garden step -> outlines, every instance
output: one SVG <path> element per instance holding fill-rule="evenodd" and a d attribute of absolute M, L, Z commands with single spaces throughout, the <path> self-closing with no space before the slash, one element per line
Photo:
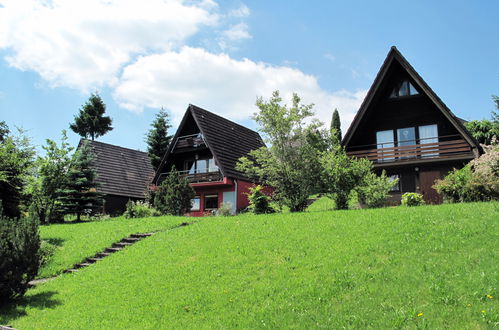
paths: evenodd
<path fill-rule="evenodd" d="M 143 238 L 133 237 L 126 237 L 128 238 L 124 238 L 120 241 L 123 242 L 134 243 L 142 239 Z"/>
<path fill-rule="evenodd" d="M 76 264 L 75 267 L 77 268 L 81 268 L 86 267 L 91 265 L 91 263 L 83 262 L 85 263 Z"/>
<path fill-rule="evenodd" d="M 113 247 L 125 247 L 133 244 L 134 243 L 120 242 L 119 243 L 115 243 L 114 242 Z"/>
<path fill-rule="evenodd" d="M 68 269 L 64 270 L 64 273 L 73 273 L 78 272 L 78 269 Z"/>
<path fill-rule="evenodd" d="M 142 238 L 151 236 L 154 233 L 138 233 L 136 234 L 132 234 L 131 237 L 138 238 Z"/>
<path fill-rule="evenodd" d="M 98 261 L 102 260 L 102 258 L 94 257 L 90 257 L 92 258 L 88 258 L 85 260 L 89 263 L 94 263 Z"/>
<path fill-rule="evenodd" d="M 106 247 L 105 252 L 112 253 L 117 252 L 122 250 L 122 248 L 120 247 L 109 247 L 111 248 L 107 248 Z"/>
<path fill-rule="evenodd" d="M 99 258 L 103 258 L 108 256 L 112 253 L 103 252 L 99 252 L 101 253 L 97 253 L 95 257 Z"/>

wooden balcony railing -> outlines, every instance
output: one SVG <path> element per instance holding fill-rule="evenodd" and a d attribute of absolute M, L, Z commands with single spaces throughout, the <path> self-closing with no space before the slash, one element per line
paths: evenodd
<path fill-rule="evenodd" d="M 410 145 L 397 145 L 394 143 L 385 143 L 389 147 L 383 147 L 383 144 L 377 144 L 354 147 L 347 151 L 347 155 L 362 158 L 366 158 L 374 162 L 381 163 L 387 162 L 406 161 L 417 159 L 440 158 L 446 158 L 464 155 L 468 155 L 472 153 L 472 149 L 468 143 L 458 135 L 442 136 L 435 138 L 421 139 L 416 141 L 412 140 L 414 144 Z M 407 144 L 407 141 L 402 141 L 398 143 Z"/>
<path fill-rule="evenodd" d="M 181 136 L 176 139 L 175 144 L 173 150 L 177 149 L 192 148 L 202 147 L 206 145 L 203 135 L 199 133 L 200 134 L 194 134 L 185 136 Z"/>
<path fill-rule="evenodd" d="M 204 172 L 191 173 L 190 174 L 188 170 L 184 171 L 177 171 L 182 175 L 187 177 L 189 183 L 193 183 L 214 182 L 223 181 L 223 176 L 218 168 L 211 169 L 211 168 Z M 159 174 L 158 182 L 162 182 L 169 173 L 169 172 Z"/>

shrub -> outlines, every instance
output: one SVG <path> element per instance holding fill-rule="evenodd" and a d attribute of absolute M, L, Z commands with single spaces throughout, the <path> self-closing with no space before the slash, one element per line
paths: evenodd
<path fill-rule="evenodd" d="M 126 209 L 124 213 L 124 217 L 127 218 L 141 218 L 155 216 L 159 215 L 159 212 L 155 209 L 148 203 L 143 201 L 135 201 L 129 200 L 126 205 Z"/>
<path fill-rule="evenodd" d="M 44 240 L 42 240 L 40 246 L 39 255 L 40 253 L 40 267 L 46 264 L 47 264 L 50 259 L 55 253 L 57 249 L 58 248 L 54 245 Z"/>
<path fill-rule="evenodd" d="M 270 197 L 263 192 L 263 187 L 260 185 L 250 188 L 250 192 L 248 195 L 250 205 L 249 207 L 250 211 L 256 214 L 272 213 L 276 211 L 270 206 Z"/>
<path fill-rule="evenodd" d="M 370 208 L 375 208 L 384 206 L 389 196 L 389 192 L 392 187 L 397 183 L 398 179 L 394 180 L 387 176 L 383 170 L 381 176 L 377 176 L 377 175 L 371 172 L 367 174 L 364 178 L 363 184 L 356 189 L 359 201 L 360 202 Z"/>
<path fill-rule="evenodd" d="M 6 217 L 2 215 L 2 211 L 0 208 L 0 305 L 23 295 L 26 291 L 28 287 L 28 282 L 34 279 L 38 272 L 40 264 L 40 240 L 38 228 L 38 221 L 32 217 L 15 219 Z"/>
<path fill-rule="evenodd" d="M 216 215 L 223 216 L 228 216 L 233 215 L 232 210 L 232 203 L 228 202 L 223 202 L 219 209 L 216 211 Z"/>
<path fill-rule="evenodd" d="M 460 170 L 455 169 L 442 180 L 438 180 L 434 186 L 437 191 L 443 195 L 445 200 L 449 202 L 469 202 L 480 201 L 499 200 L 499 145 L 484 146 L 485 154 L 472 161 Z"/>
<path fill-rule="evenodd" d="M 405 193 L 402 195 L 402 199 L 401 201 L 402 205 L 409 206 L 417 206 L 424 205 L 425 203 L 422 195 L 418 193 Z"/>
<path fill-rule="evenodd" d="M 157 189 L 154 199 L 154 207 L 162 214 L 179 215 L 179 216 L 184 214 L 190 210 L 192 206 L 192 200 L 195 196 L 195 190 L 190 186 L 186 177 L 179 174 L 174 167 L 172 169 L 166 178 Z"/>

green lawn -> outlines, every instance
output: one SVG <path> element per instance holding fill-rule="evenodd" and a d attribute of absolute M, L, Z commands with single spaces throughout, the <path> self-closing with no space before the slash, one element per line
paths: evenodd
<path fill-rule="evenodd" d="M 59 274 L 64 270 L 82 261 L 87 257 L 91 256 L 125 237 L 135 233 L 140 233 L 167 230 L 178 225 L 186 220 L 186 218 L 178 217 L 161 217 L 142 219 L 126 219 L 122 217 L 96 222 L 72 223 L 58 225 L 42 226 L 40 228 L 41 237 L 56 247 L 55 253 L 48 264 L 41 269 L 38 278 L 48 277 Z"/>
<path fill-rule="evenodd" d="M 164 230 L 75 274 L 65 274 L 30 291 L 21 302 L 0 312 L 0 324 L 9 324 L 19 329 L 124 328 L 289 328 L 424 328 L 491 328 L 498 323 L 497 279 L 499 203 L 475 203 L 409 208 L 400 207 L 372 210 L 333 211 L 253 216 L 247 215 L 226 218 L 216 217 L 206 218 L 190 226 L 167 230 L 183 218 L 140 219 L 136 228 L 129 221 L 114 221 L 114 231 L 124 233 L 123 225 L 131 232 L 160 228 Z M 87 237 L 89 244 L 102 228 L 108 228 L 102 223 L 68 225 L 83 228 L 60 232 L 67 242 L 71 235 Z M 42 235 L 57 238 L 57 225 L 43 230 Z"/>

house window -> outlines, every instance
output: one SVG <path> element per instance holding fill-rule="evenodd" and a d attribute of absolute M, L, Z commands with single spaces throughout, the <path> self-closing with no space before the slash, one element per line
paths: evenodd
<path fill-rule="evenodd" d="M 400 175 L 396 174 L 394 175 L 390 175 L 390 180 L 394 182 L 396 181 L 392 187 L 391 187 L 389 191 L 392 192 L 399 192 L 400 190 Z"/>
<path fill-rule="evenodd" d="M 393 130 L 387 130 L 383 131 L 380 131 L 376 132 L 377 148 L 379 149 L 388 148 L 393 148 L 394 146 L 394 137 Z M 392 149 L 391 150 L 383 151 L 378 151 L 378 158 L 382 161 L 393 160 L 394 150 Z"/>
<path fill-rule="evenodd" d="M 195 196 L 191 201 L 192 206 L 190 210 L 191 211 L 199 211 L 200 209 L 200 198 L 199 196 Z"/>
<path fill-rule="evenodd" d="M 390 93 L 390 98 L 395 98 L 407 96 L 412 95 L 418 95 L 419 93 L 416 89 L 408 80 L 404 80 L 397 86 L 393 89 L 391 95 Z"/>
<path fill-rule="evenodd" d="M 214 172 L 218 171 L 219 169 L 215 162 L 213 158 L 208 158 L 210 159 L 201 159 L 188 161 L 185 163 L 185 167 L 189 174 L 203 173 Z"/>
<path fill-rule="evenodd" d="M 431 157 L 438 156 L 438 145 L 437 145 L 439 141 L 438 136 L 438 128 L 436 124 L 432 125 L 420 126 L 418 128 L 419 134 L 420 144 L 428 144 L 428 146 L 422 148 L 422 157 Z"/>
<path fill-rule="evenodd" d="M 407 128 L 397 129 L 397 138 L 399 147 L 410 146 L 414 146 L 416 143 L 415 127 L 409 127 Z M 416 157 L 415 149 L 402 148 L 399 152 L 401 154 L 400 158 L 404 159 L 408 158 L 412 158 Z"/>
<path fill-rule="evenodd" d="M 205 195 L 205 205 L 204 209 L 207 210 L 213 210 L 218 209 L 218 194 L 213 194 L 215 195 Z"/>

